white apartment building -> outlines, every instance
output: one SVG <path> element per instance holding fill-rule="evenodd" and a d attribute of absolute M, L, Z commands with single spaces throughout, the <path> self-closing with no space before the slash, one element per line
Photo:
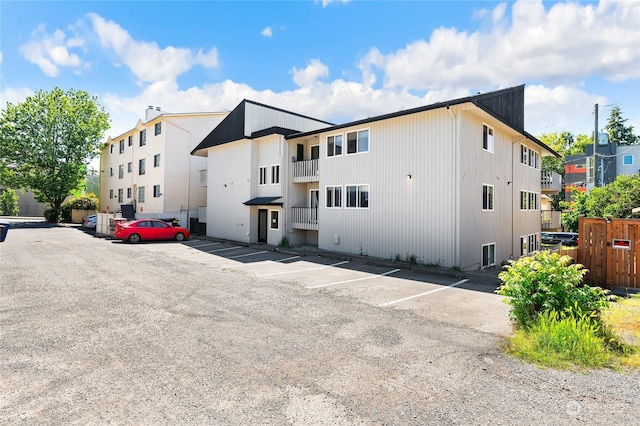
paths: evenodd
<path fill-rule="evenodd" d="M 208 157 L 207 235 L 244 242 L 277 244 L 285 239 L 292 245 L 306 244 L 327 250 L 386 258 L 414 259 L 418 262 L 471 270 L 489 267 L 539 249 L 541 224 L 541 157 L 558 154 L 524 130 L 524 85 L 342 124 L 332 125 L 286 111 L 245 100 L 192 151 L 194 155 Z"/>
<path fill-rule="evenodd" d="M 134 128 L 116 137 L 109 137 L 100 154 L 100 210 L 108 212 L 116 211 L 125 204 L 134 206 L 137 217 L 159 216 L 164 217 L 175 216 L 183 226 L 189 226 L 190 218 L 198 218 L 200 210 L 206 206 L 206 160 L 189 154 L 201 140 L 227 116 L 228 112 L 216 113 L 167 113 L 151 106 L 146 110 L 144 122 L 140 119 Z"/>

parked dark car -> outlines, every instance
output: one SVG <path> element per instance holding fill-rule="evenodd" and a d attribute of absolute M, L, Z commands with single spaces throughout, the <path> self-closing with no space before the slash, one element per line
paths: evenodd
<path fill-rule="evenodd" d="M 171 225 L 161 220 L 155 219 L 140 219 L 138 220 L 130 221 L 123 223 L 117 223 L 114 234 L 116 238 L 133 243 L 137 243 L 141 241 L 160 240 L 173 240 L 182 241 L 188 239 L 190 235 L 189 231 L 184 228 Z"/>
<path fill-rule="evenodd" d="M 541 232 L 541 242 L 544 244 L 556 244 L 560 243 L 567 246 L 577 246 L 579 234 L 570 232 Z"/>

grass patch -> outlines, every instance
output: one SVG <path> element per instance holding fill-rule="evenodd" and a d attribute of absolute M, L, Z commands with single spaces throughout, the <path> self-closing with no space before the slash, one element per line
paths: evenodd
<path fill-rule="evenodd" d="M 602 312 L 602 321 L 610 328 L 612 332 L 627 344 L 640 347 L 640 294 L 629 298 L 620 298 L 616 303 L 612 303 L 609 308 Z"/>

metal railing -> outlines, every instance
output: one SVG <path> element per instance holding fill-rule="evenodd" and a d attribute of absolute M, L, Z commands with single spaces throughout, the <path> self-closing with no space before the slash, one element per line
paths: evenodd
<path fill-rule="evenodd" d="M 292 207 L 291 212 L 292 214 L 291 219 L 292 227 L 297 229 L 314 230 L 318 230 L 317 213 L 318 209 L 314 207 Z"/>
<path fill-rule="evenodd" d="M 561 227 L 561 211 L 549 210 L 541 210 L 541 230 L 560 229 Z"/>
<path fill-rule="evenodd" d="M 318 159 L 311 159 L 313 160 L 298 161 L 292 162 L 293 172 L 293 182 L 311 182 L 318 181 Z"/>

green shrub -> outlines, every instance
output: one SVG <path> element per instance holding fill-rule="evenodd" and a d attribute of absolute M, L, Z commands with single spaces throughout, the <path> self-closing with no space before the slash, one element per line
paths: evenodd
<path fill-rule="evenodd" d="M 566 312 L 572 309 L 590 316 L 597 316 L 601 310 L 607 307 L 610 299 L 607 291 L 597 287 L 582 286 L 582 280 L 587 271 L 579 264 L 571 264 L 573 258 L 546 251 L 537 252 L 534 256 L 521 258 L 516 261 L 511 261 L 499 275 L 503 283 L 495 292 L 507 297 L 506 302 L 512 306 L 510 315 L 517 327 L 528 328 L 538 319 L 539 314 L 551 311 Z"/>
<path fill-rule="evenodd" d="M 98 199 L 95 194 L 91 193 L 82 194 L 75 197 L 62 203 L 61 208 L 61 215 L 62 221 L 67 222 L 71 222 L 72 211 L 73 209 L 82 210 L 97 210 L 98 206 Z"/>
<path fill-rule="evenodd" d="M 599 367 L 610 366 L 614 359 L 605 339 L 602 335 L 601 326 L 598 321 L 588 315 L 577 310 L 571 310 L 561 313 L 554 310 L 539 313 L 536 321 L 527 329 L 517 330 L 509 342 L 509 352 L 518 357 L 536 363 L 558 368 L 570 368 L 575 365 L 586 367 Z"/>
<path fill-rule="evenodd" d="M 288 238 L 286 237 L 282 237 L 278 245 L 278 247 L 285 248 L 290 248 L 290 244 Z"/>
<path fill-rule="evenodd" d="M 0 192 L 0 216 L 17 216 L 19 211 L 18 202 L 18 197 L 14 189 L 2 189 Z"/>
<path fill-rule="evenodd" d="M 47 222 L 52 223 L 58 223 L 60 220 L 60 211 L 52 208 L 51 208 L 44 210 L 44 216 Z"/>

